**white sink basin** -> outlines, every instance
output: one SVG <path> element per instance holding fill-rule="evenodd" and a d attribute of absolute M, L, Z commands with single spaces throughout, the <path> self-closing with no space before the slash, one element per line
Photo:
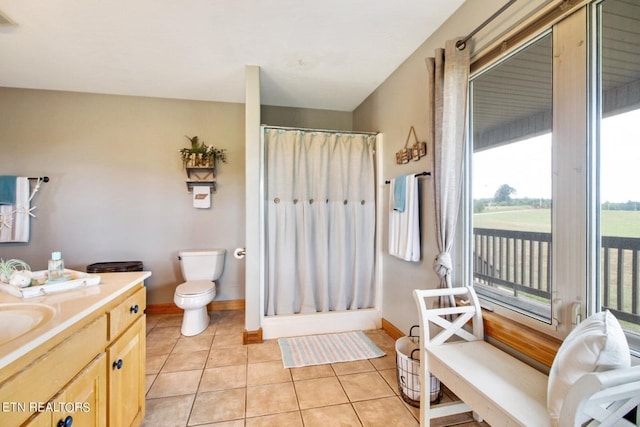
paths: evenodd
<path fill-rule="evenodd" d="M 33 303 L 0 303 L 0 345 L 5 344 L 25 334 L 52 319 L 55 313 L 54 308 L 45 304 Z"/>

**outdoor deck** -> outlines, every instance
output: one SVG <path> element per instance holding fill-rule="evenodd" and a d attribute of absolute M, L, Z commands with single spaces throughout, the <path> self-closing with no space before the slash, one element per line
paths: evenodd
<path fill-rule="evenodd" d="M 551 284 L 552 233 L 518 231 L 482 228 L 473 228 L 473 274 L 478 293 L 498 300 L 515 304 L 528 312 L 548 320 L 550 316 Z M 633 238 L 603 236 L 601 244 L 601 267 L 599 272 L 601 285 L 600 302 L 602 309 L 608 309 L 620 320 L 640 325 L 640 274 L 638 261 L 640 249 L 640 238 Z"/>

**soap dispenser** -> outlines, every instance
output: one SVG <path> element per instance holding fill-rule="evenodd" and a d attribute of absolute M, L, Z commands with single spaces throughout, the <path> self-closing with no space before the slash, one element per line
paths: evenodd
<path fill-rule="evenodd" d="M 51 253 L 51 258 L 48 263 L 48 280 L 52 281 L 64 279 L 64 261 L 61 256 L 61 252 L 57 251 Z"/>

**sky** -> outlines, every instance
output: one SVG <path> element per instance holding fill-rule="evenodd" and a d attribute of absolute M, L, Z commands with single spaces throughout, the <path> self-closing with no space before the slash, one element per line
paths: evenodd
<path fill-rule="evenodd" d="M 637 128 L 640 123 L 640 109 L 614 116 L 603 120 L 601 146 L 601 202 L 613 202 L 640 201 L 640 137 Z"/>
<path fill-rule="evenodd" d="M 525 197 L 538 198 L 550 198 L 551 190 L 551 133 L 541 136 L 491 149 L 475 153 L 473 157 L 473 198 L 493 198 L 498 188 L 505 183 L 517 190 L 511 198 L 521 198 Z"/>
<path fill-rule="evenodd" d="M 476 153 L 473 158 L 473 198 L 493 198 L 498 188 L 505 183 L 517 190 L 511 197 L 516 198 L 551 198 L 551 133 L 497 148 Z M 640 123 L 640 109 L 603 119 L 601 134 L 601 202 L 625 202 L 631 200 L 640 201 L 640 141 L 639 132 L 635 129 Z"/>

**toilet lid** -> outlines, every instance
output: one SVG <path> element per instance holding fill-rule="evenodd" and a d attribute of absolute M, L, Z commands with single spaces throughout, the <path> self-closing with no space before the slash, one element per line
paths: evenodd
<path fill-rule="evenodd" d="M 211 292 L 215 290 L 215 282 L 208 280 L 195 280 L 186 282 L 180 285 L 176 289 L 176 293 L 182 295 L 197 295 L 206 293 Z"/>

